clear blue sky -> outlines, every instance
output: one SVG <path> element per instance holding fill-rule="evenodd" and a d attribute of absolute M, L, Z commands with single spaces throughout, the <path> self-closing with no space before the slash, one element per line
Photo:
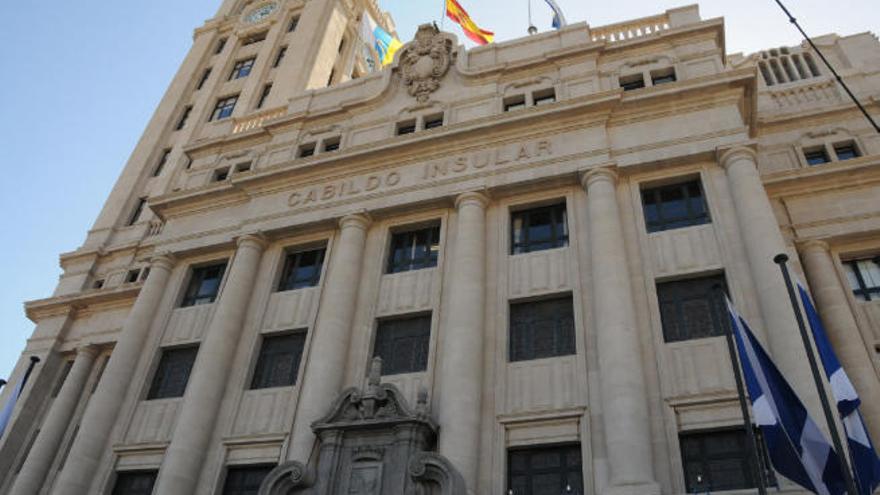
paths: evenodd
<path fill-rule="evenodd" d="M 0 97 L 0 162 L 3 172 L 0 199 L 0 219 L 4 240 L 0 245 L 0 378 L 8 376 L 34 327 L 24 316 L 22 302 L 50 296 L 58 280 L 58 253 L 72 251 L 80 245 L 176 69 L 190 46 L 192 30 L 213 15 L 221 0 L 46 0 L 38 2 L 1 2 L 0 59 L 5 79 Z M 771 0 L 708 0 L 701 3 L 703 18 L 726 16 L 728 52 L 751 52 L 762 48 L 800 43 L 799 37 Z M 810 33 L 880 31 L 880 11 L 875 0 L 787 0 L 792 9 Z M 597 26 L 654 14 L 692 2 L 557 0 L 570 22 L 586 21 Z M 526 34 L 527 0 L 460 0 L 480 25 L 495 31 L 499 42 Z M 442 0 L 380 0 L 383 7 L 393 13 L 403 42 L 410 39 L 418 24 L 440 18 Z M 532 0 L 535 23 L 542 31 L 550 28 L 550 13 L 542 0 Z M 445 27 L 463 38 L 457 28 L 447 21 Z"/>

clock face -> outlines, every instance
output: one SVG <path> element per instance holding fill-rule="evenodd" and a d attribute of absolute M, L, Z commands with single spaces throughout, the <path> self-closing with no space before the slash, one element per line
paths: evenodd
<path fill-rule="evenodd" d="M 275 11 L 277 7 L 277 3 L 269 3 L 261 6 L 255 9 L 246 15 L 244 19 L 246 23 L 256 23 L 261 21 L 268 17 Z"/>

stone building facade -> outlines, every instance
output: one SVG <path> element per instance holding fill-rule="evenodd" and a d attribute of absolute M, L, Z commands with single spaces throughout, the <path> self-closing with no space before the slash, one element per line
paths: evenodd
<path fill-rule="evenodd" d="M 746 56 L 726 54 L 723 19 L 701 19 L 695 5 L 611 26 L 571 25 L 563 29 L 467 50 L 451 34 L 423 25 L 389 68 L 379 71 L 358 39 L 359 20 L 367 13 L 392 32 L 395 27 L 373 0 L 225 0 L 214 18 L 196 30 L 191 49 L 81 248 L 61 256 L 63 272 L 54 295 L 25 305 L 36 328 L 10 381 L 19 380 L 32 356 L 41 357 L 0 446 L 0 492 L 18 494 L 128 494 L 295 493 L 350 494 L 454 493 L 530 495 L 564 493 L 629 495 L 748 489 L 755 484 L 723 333 L 725 323 L 713 285 L 723 284 L 810 408 L 819 415 L 818 402 L 774 255 L 787 252 L 814 296 L 837 352 L 863 398 L 866 419 L 875 439 L 880 439 L 880 139 L 809 50 L 800 44 Z M 880 44 L 873 33 L 820 36 L 816 41 L 874 115 L 880 104 Z M 790 482 L 766 473 L 784 491 L 798 491 Z"/>

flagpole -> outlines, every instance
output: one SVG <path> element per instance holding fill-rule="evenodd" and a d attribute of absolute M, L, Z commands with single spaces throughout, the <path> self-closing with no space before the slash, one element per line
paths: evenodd
<path fill-rule="evenodd" d="M 756 476 L 757 486 L 759 495 L 767 495 L 764 472 L 765 474 L 765 469 L 762 457 L 749 413 L 743 380 L 742 378 L 740 364 L 734 342 L 733 331 L 730 324 L 725 326 L 725 336 L 728 350 L 736 385 L 739 404 L 747 437 L 752 449 L 755 460 L 753 464 L 754 475 Z M 727 297 L 722 285 L 715 285 L 714 289 Z"/>
<path fill-rule="evenodd" d="M 778 264 L 783 276 L 793 310 L 795 314 L 802 340 L 817 390 L 834 447 L 837 452 L 847 487 L 847 491 L 852 495 L 858 495 L 859 491 L 856 487 L 850 468 L 846 450 L 843 449 L 842 443 L 824 386 L 813 349 L 811 343 L 811 338 L 808 334 L 800 307 L 798 303 L 787 264 L 789 259 L 788 255 L 781 253 L 774 257 L 773 261 Z"/>
<path fill-rule="evenodd" d="M 441 17 L 441 23 L 440 30 L 443 31 L 445 27 L 445 19 L 447 15 L 447 4 L 446 0 L 443 0 L 443 11 Z"/>

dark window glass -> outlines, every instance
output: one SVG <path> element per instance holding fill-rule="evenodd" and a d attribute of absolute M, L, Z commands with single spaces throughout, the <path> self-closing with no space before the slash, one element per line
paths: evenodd
<path fill-rule="evenodd" d="M 656 232 L 710 223 L 710 217 L 699 179 L 688 182 L 645 189 L 642 192 L 643 211 L 648 232 Z"/>
<path fill-rule="evenodd" d="M 166 349 L 162 351 L 162 355 L 151 385 L 148 395 L 147 400 L 182 397 L 186 389 L 189 377 L 198 352 L 198 347 L 183 347 L 185 348 Z"/>
<path fill-rule="evenodd" d="M 652 84 L 655 86 L 668 83 L 675 82 L 677 79 L 674 71 L 670 70 L 656 73 L 652 73 Z"/>
<path fill-rule="evenodd" d="M 340 138 L 332 138 L 324 141 L 323 144 L 323 152 L 331 152 L 336 151 L 340 149 Z"/>
<path fill-rule="evenodd" d="M 687 493 L 708 493 L 714 491 L 745 489 L 755 488 L 757 484 L 754 474 L 754 457 L 748 441 L 748 437 L 743 428 L 726 430 L 680 433 L 679 437 L 687 489 Z M 776 480 L 772 470 L 765 469 L 769 464 L 760 430 L 756 430 L 757 440 L 760 447 L 760 453 L 765 470 L 765 482 L 767 486 L 775 486 Z"/>
<path fill-rule="evenodd" d="M 292 18 L 288 28 L 288 32 L 292 32 L 296 30 L 299 20 L 299 16 Z"/>
<path fill-rule="evenodd" d="M 516 96 L 510 97 L 504 100 L 504 111 L 507 112 L 515 110 L 522 109 L 526 107 L 526 101 L 524 95 L 520 95 Z"/>
<path fill-rule="evenodd" d="M 621 88 L 625 91 L 629 91 L 644 88 L 645 86 L 644 76 L 641 74 L 620 78 L 620 84 Z"/>
<path fill-rule="evenodd" d="M 551 88 L 552 89 L 540 91 L 533 94 L 533 99 L 534 105 L 538 106 L 555 102 L 556 100 L 555 90 Z"/>
<path fill-rule="evenodd" d="M 513 362 L 546 358 L 575 354 L 575 329 L 573 311 L 573 301 L 571 296 L 539 301 L 510 304 L 509 361 Z"/>
<path fill-rule="evenodd" d="M 274 69 L 275 68 L 279 67 L 285 56 L 288 48 L 287 46 L 282 46 L 279 50 L 276 56 L 276 58 L 273 64 Z"/>
<path fill-rule="evenodd" d="M 303 144 L 305 145 L 300 146 L 298 154 L 300 158 L 310 157 L 314 155 L 316 147 L 315 143 Z"/>
<path fill-rule="evenodd" d="M 392 235 L 388 264 L 387 273 L 396 273 L 433 267 L 437 265 L 439 250 L 440 225 L 417 230 L 396 233 Z"/>
<path fill-rule="evenodd" d="M 848 143 L 838 144 L 834 146 L 835 153 L 839 161 L 843 161 L 859 157 L 860 153 L 854 144 L 850 142 Z"/>
<path fill-rule="evenodd" d="M 880 300 L 880 257 L 876 257 L 872 259 L 867 259 L 848 261 L 844 263 L 846 273 L 854 294 L 857 299 L 864 301 Z"/>
<path fill-rule="evenodd" d="M 425 371 L 427 367 L 430 337 L 431 315 L 411 318 L 387 320 L 380 321 L 377 330 L 374 349 L 374 357 L 379 357 L 383 359 L 382 375 L 390 375 Z"/>
<path fill-rule="evenodd" d="M 209 121 L 219 120 L 230 117 L 233 113 L 238 99 L 238 95 L 220 99 L 219 99 L 216 104 Z"/>
<path fill-rule="evenodd" d="M 414 133 L 416 130 L 416 122 L 413 120 L 405 122 L 399 123 L 397 126 L 397 135 L 404 135 Z"/>
<path fill-rule="evenodd" d="M 165 149 L 162 153 L 158 162 L 153 172 L 153 177 L 159 176 L 163 170 L 170 156 L 172 149 Z"/>
<path fill-rule="evenodd" d="M 228 467 L 222 495 L 257 495 L 261 484 L 274 466 L 244 466 L 240 467 Z"/>
<path fill-rule="evenodd" d="M 580 444 L 575 444 L 555 446 L 542 446 L 508 450 L 508 473 L 507 477 L 508 493 L 515 495 L 580 495 L 584 494 L 583 485 L 583 477 Z"/>
<path fill-rule="evenodd" d="M 255 58 L 251 58 L 237 61 L 234 66 L 229 76 L 229 80 L 232 80 L 247 77 L 251 72 L 253 68 L 255 62 Z"/>
<path fill-rule="evenodd" d="M 127 275 L 126 279 L 126 283 L 135 283 L 139 281 L 140 276 L 141 272 L 139 268 L 135 270 L 130 270 Z"/>
<path fill-rule="evenodd" d="M 225 47 L 227 40 L 227 38 L 221 38 L 218 42 L 216 47 L 215 54 L 218 54 L 222 52 Z"/>
<path fill-rule="evenodd" d="M 512 228 L 512 235 L 511 254 L 518 254 L 568 246 L 568 232 L 566 208 L 564 203 L 555 205 L 513 212 L 511 216 Z"/>
<path fill-rule="evenodd" d="M 715 290 L 716 286 L 726 287 L 725 277 L 720 275 L 692 279 L 657 283 L 657 292 L 665 342 L 674 342 L 725 335 L 729 324 L 723 291 Z"/>
<path fill-rule="evenodd" d="M 116 481 L 111 495 L 151 495 L 157 475 L 157 471 L 146 471 L 144 472 L 123 472 L 117 473 Z"/>
<path fill-rule="evenodd" d="M 212 179 L 213 182 L 221 182 L 226 180 L 229 176 L 229 167 L 224 167 L 214 171 Z"/>
<path fill-rule="evenodd" d="M 263 107 L 267 98 L 270 94 L 272 89 L 272 83 L 264 85 L 264 87 L 256 108 L 259 109 Z"/>
<path fill-rule="evenodd" d="M 180 307 L 185 307 L 213 303 L 218 295 L 220 286 L 226 267 L 226 262 L 221 264 L 199 267 L 193 269 L 189 283 Z"/>
<path fill-rule="evenodd" d="M 203 73 L 203 74 L 197 85 L 196 90 L 201 90 L 206 83 L 210 76 L 212 72 L 212 68 L 207 68 Z"/>
<path fill-rule="evenodd" d="M 264 337 L 252 382 L 251 389 L 256 389 L 291 386 L 295 384 L 306 338 L 306 332 L 301 332 L 287 335 Z"/>
<path fill-rule="evenodd" d="M 179 120 L 176 127 L 176 130 L 180 130 L 184 128 L 192 111 L 193 107 L 191 106 L 186 106 L 183 111 Z"/>
<path fill-rule="evenodd" d="M 813 166 L 824 164 L 830 162 L 828 155 L 824 147 L 810 150 L 805 150 L 804 155 L 808 165 Z"/>
<path fill-rule="evenodd" d="M 425 118 L 424 127 L 427 130 L 435 128 L 442 127 L 444 122 L 443 115 L 434 116 Z"/>
<path fill-rule="evenodd" d="M 139 198 L 131 215 L 128 220 L 127 225 L 131 226 L 138 222 L 142 214 L 146 204 L 147 198 Z"/>
<path fill-rule="evenodd" d="M 322 249 L 311 250 L 292 253 L 287 255 L 278 290 L 285 291 L 317 286 L 320 280 L 321 273 L 326 250 Z"/>

